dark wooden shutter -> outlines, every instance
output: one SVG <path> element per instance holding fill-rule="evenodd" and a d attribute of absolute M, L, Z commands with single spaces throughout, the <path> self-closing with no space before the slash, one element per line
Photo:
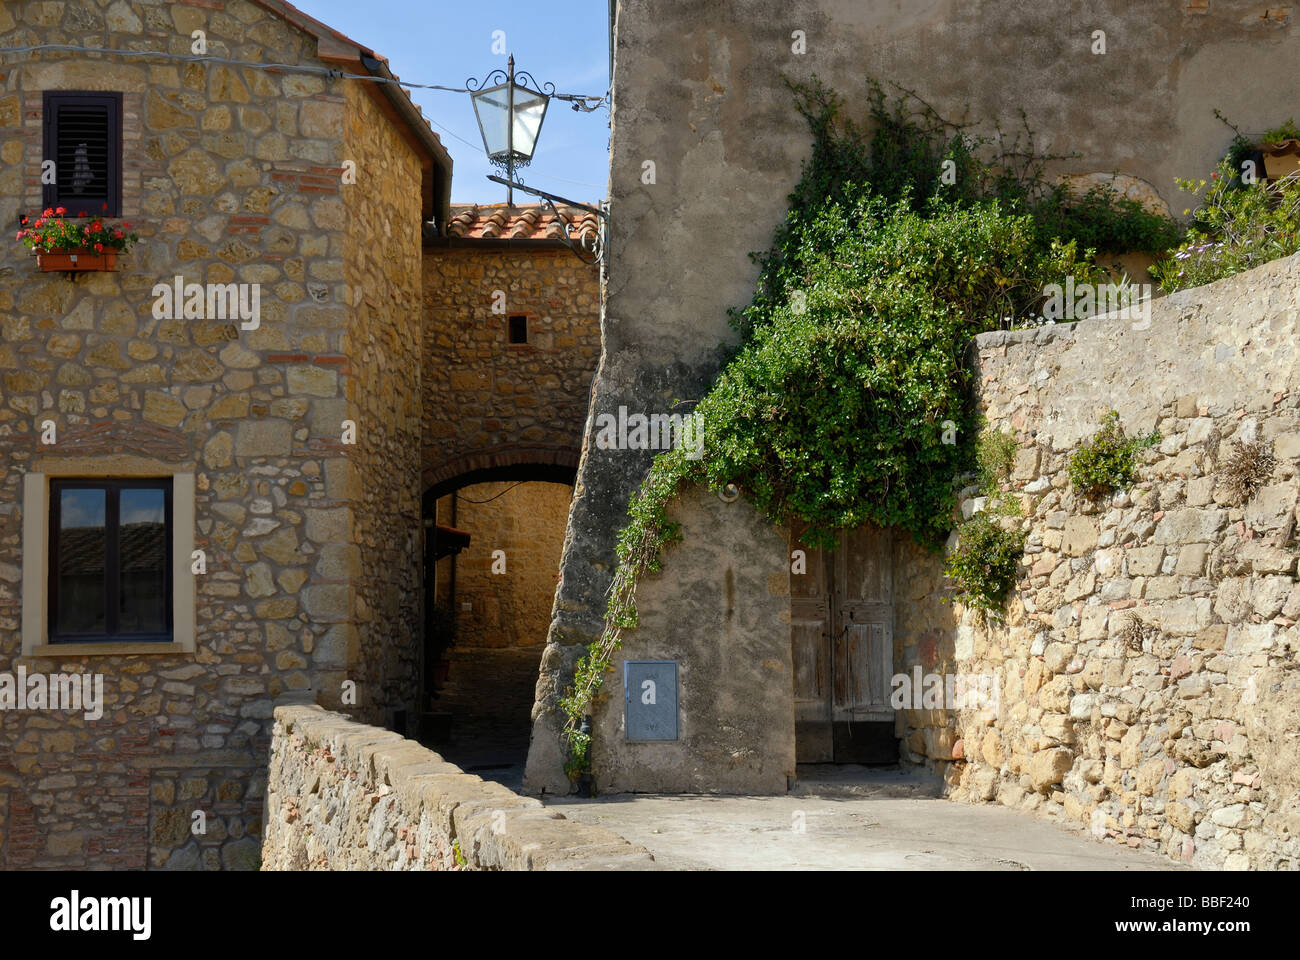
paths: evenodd
<path fill-rule="evenodd" d="M 90 216 L 120 216 L 122 151 L 121 142 L 122 99 L 120 93 L 46 92 L 44 96 L 44 160 L 54 160 L 56 182 L 43 187 L 44 207 L 64 206 L 72 218 L 83 212 Z"/>

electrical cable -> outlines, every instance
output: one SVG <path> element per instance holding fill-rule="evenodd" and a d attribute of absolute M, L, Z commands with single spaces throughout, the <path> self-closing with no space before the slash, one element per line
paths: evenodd
<path fill-rule="evenodd" d="M 496 495 L 486 500 L 479 501 L 470 499 L 463 497 L 457 492 L 452 494 L 458 501 L 479 505 L 489 503 L 503 495 L 518 486 L 529 481 L 518 481 Z"/>

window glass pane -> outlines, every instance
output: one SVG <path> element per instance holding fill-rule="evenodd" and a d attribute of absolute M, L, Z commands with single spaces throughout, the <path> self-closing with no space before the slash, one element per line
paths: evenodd
<path fill-rule="evenodd" d="M 106 494 L 104 489 L 63 489 L 60 498 L 58 597 L 57 623 L 60 633 L 85 633 L 102 632 L 105 628 L 105 518 Z"/>
<path fill-rule="evenodd" d="M 166 535 L 164 494 L 161 489 L 126 489 L 120 491 L 119 550 L 120 558 L 119 633 L 160 633 L 166 631 L 166 569 L 168 553 Z"/>

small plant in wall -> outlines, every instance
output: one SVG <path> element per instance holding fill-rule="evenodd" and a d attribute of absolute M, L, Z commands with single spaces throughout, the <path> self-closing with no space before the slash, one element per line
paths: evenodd
<path fill-rule="evenodd" d="M 980 484 L 984 493 L 991 496 L 998 493 L 1003 482 L 1009 477 L 1018 447 L 1013 433 L 997 430 L 990 430 L 983 433 L 977 442 L 976 457 Z"/>
<path fill-rule="evenodd" d="M 1137 479 L 1136 472 L 1139 452 L 1159 442 L 1162 438 L 1157 430 L 1144 437 L 1127 437 L 1120 422 L 1118 412 L 1112 409 L 1103 420 L 1100 428 L 1092 438 L 1082 443 L 1070 458 L 1068 470 L 1071 482 L 1079 496 L 1095 501 L 1131 486 Z"/>
<path fill-rule="evenodd" d="M 1232 449 L 1222 470 L 1223 485 L 1234 503 L 1241 504 L 1250 498 L 1259 487 L 1267 483 L 1271 477 L 1276 461 L 1267 444 L 1261 441 L 1244 440 L 1234 440 Z"/>
<path fill-rule="evenodd" d="M 985 616 L 1000 619 L 1007 597 L 1015 583 L 1026 537 L 1011 510 L 1000 516 L 986 512 L 978 513 L 958 527 L 958 545 L 948 556 L 945 563 L 945 572 L 959 587 L 954 599 Z"/>
<path fill-rule="evenodd" d="M 25 216 L 20 218 L 20 228 L 15 239 L 35 252 L 39 268 L 43 271 L 96 271 L 111 270 L 115 267 L 117 254 L 128 250 L 139 239 L 126 221 L 116 225 L 97 216 L 89 217 L 84 210 L 79 213 L 80 221 L 66 219 L 67 209 L 61 207 L 45 209 L 34 221 Z"/>

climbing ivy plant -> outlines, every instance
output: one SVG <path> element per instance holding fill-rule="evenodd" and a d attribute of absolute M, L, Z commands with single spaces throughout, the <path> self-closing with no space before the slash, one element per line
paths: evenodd
<path fill-rule="evenodd" d="M 714 490 L 737 482 L 751 503 L 774 523 L 805 522 L 807 545 L 832 547 L 837 529 L 869 523 L 906 529 L 918 543 L 938 550 L 952 527 L 956 495 L 952 478 L 974 467 L 974 408 L 967 352 L 973 333 L 1035 323 L 1046 286 L 1072 274 L 1080 284 L 1098 279 L 1088 250 L 1079 250 L 1077 237 L 1145 237 L 1131 207 L 1112 205 L 1095 193 L 1077 206 L 1041 178 L 1044 159 L 1027 151 L 1018 138 L 975 137 L 965 125 L 949 122 L 906 90 L 890 101 L 879 84 L 872 84 L 870 137 L 843 115 L 841 98 L 815 81 L 790 87 L 812 134 L 812 150 L 770 250 L 754 256 L 761 270 L 752 302 L 730 316 L 740 338 L 696 412 L 706 422 L 707 450 L 695 461 L 676 449 L 658 455 L 629 505 L 629 522 L 617 539 L 618 566 L 610 585 L 604 630 L 576 665 L 573 684 L 562 697 L 572 776 L 589 768 L 590 735 L 580 729 L 625 632 L 638 624 L 635 592 L 642 575 L 660 570 L 664 546 L 682 537 L 667 515 L 667 507 L 685 485 L 704 484 Z"/>

